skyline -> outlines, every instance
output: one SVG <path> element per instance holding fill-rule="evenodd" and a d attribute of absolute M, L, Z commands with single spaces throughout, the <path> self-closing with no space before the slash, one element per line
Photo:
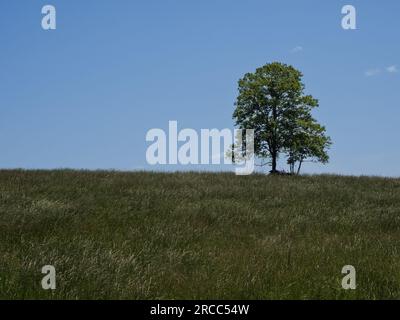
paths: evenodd
<path fill-rule="evenodd" d="M 393 0 L 381 4 L 377 1 L 333 1 L 325 4 L 310 0 L 299 3 L 291 1 L 251 1 L 246 3 L 232 3 L 224 1 L 185 2 L 181 1 L 134 3 L 128 1 L 110 2 L 32 1 L 28 3 L 5 1 L 0 4 L 0 33 L 4 49 L 0 52 L 2 88 L 0 98 L 0 168 L 50 169 L 57 168 L 136 170 L 224 170 L 225 166 L 151 166 L 146 163 L 146 133 L 155 127 L 167 130 L 169 121 L 178 121 L 179 128 L 208 129 L 234 128 L 232 117 L 237 90 L 237 81 L 245 74 L 268 62 L 277 61 L 292 65 L 304 74 L 305 92 L 319 99 L 320 107 L 314 115 L 326 128 L 333 141 L 329 165 L 307 164 L 304 168 L 305 173 L 331 173 L 351 175 L 369 175 L 400 176 L 400 151 L 396 146 L 400 131 L 399 125 L 400 45 L 395 41 L 400 24 L 397 19 L 400 3 Z M 41 28 L 41 8 L 48 3 L 57 8 L 57 29 L 45 31 Z M 357 8 L 357 30 L 342 30 L 341 25 L 341 8 L 348 3 Z"/>

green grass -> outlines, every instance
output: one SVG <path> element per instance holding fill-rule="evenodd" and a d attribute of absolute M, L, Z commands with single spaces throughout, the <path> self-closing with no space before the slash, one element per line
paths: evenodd
<path fill-rule="evenodd" d="M 144 173 L 96 172 L 61 170 L 55 171 L 34 171 L 2 170 L 0 174 L 0 298 L 5 299 L 400 299 L 400 179 L 329 176 L 306 176 L 298 177 L 257 175 L 244 177 L 223 173 Z M 41 267 L 49 264 L 55 266 L 57 271 L 57 290 L 47 292 L 41 288 Z M 357 268 L 357 290 L 347 292 L 341 288 L 342 266 L 351 264 Z"/>

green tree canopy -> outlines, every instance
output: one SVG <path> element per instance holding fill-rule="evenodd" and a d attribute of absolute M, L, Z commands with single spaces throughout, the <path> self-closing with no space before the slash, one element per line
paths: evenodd
<path fill-rule="evenodd" d="M 272 166 L 272 173 L 278 172 L 277 167 L 278 158 L 283 154 L 287 156 L 287 161 L 290 167 L 290 171 L 294 174 L 296 163 L 298 166 L 297 171 L 299 173 L 303 162 L 309 160 L 327 163 L 329 159 L 327 149 L 331 143 L 329 137 L 325 136 L 325 128 L 317 123 L 311 114 L 312 109 L 318 107 L 318 101 L 310 95 L 304 95 L 305 86 L 302 82 L 302 73 L 291 66 L 277 62 L 273 62 L 257 69 L 254 73 L 247 73 L 239 82 L 239 92 L 233 117 L 237 126 L 242 129 L 255 129 L 254 144 L 254 152 L 257 157 L 268 160 L 268 164 Z"/>

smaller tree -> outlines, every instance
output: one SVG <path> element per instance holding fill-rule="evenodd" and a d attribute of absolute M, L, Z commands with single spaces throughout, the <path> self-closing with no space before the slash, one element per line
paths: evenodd
<path fill-rule="evenodd" d="M 306 161 L 315 162 L 320 162 L 324 164 L 328 163 L 329 157 L 327 150 L 331 144 L 331 139 L 325 135 L 326 130 L 325 127 L 320 125 L 316 120 L 312 118 L 310 114 L 305 114 L 305 116 L 296 120 L 296 125 L 293 129 L 291 138 L 287 146 L 287 162 L 290 168 L 290 174 L 299 174 L 303 163 Z"/>

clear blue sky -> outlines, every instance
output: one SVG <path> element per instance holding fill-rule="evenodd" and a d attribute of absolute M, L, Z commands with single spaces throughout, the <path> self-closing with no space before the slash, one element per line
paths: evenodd
<path fill-rule="evenodd" d="M 146 164 L 145 152 L 149 144 L 145 140 L 146 132 L 152 128 L 168 128 L 168 120 L 177 120 L 180 128 L 233 128 L 232 114 L 237 90 L 237 79 L 267 62 L 279 61 L 291 64 L 303 72 L 307 91 L 320 100 L 320 109 L 315 115 L 326 127 L 333 141 L 330 164 L 326 166 L 315 164 L 306 166 L 306 172 L 400 176 L 400 75 L 395 66 L 400 69 L 400 0 L 377 1 L 263 0 L 258 1 L 206 0 L 157 1 L 99 0 L 52 0 L 42 1 L 2 0 L 0 4 L 0 168 L 112 168 L 125 170 L 154 169 Z M 57 31 L 44 31 L 41 27 L 41 7 L 50 3 L 57 8 Z M 357 31 L 346 31 L 341 28 L 341 7 L 350 3 L 357 8 Z"/>

